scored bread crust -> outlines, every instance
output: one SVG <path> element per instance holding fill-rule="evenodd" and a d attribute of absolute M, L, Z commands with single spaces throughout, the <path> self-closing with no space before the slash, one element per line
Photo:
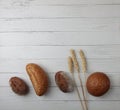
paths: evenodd
<path fill-rule="evenodd" d="M 26 70 L 32 83 L 32 84 L 37 95 L 40 96 L 44 94 L 44 92 L 45 94 L 48 88 L 48 77 L 44 70 L 39 66 L 36 64 L 31 63 L 26 66 Z"/>

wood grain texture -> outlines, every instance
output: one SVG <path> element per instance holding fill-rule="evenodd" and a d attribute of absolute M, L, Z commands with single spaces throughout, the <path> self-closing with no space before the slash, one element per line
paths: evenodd
<path fill-rule="evenodd" d="M 34 109 L 38 109 L 38 107 L 42 109 L 49 110 L 50 108 L 53 109 L 66 109 L 73 110 L 75 107 L 76 109 L 79 108 L 80 110 L 79 103 L 78 101 L 41 101 L 35 100 L 37 101 L 33 100 L 35 101 L 31 100 L 22 102 L 24 101 L 21 101 L 24 99 L 19 97 L 16 96 L 17 100 L 19 98 L 19 99 L 20 100 L 16 101 L 16 105 L 15 107 L 13 101 L 8 101 L 3 100 L 2 103 L 3 101 L 2 106 L 0 103 L 2 109 L 3 107 L 3 110 L 9 110 L 10 107 L 11 109 L 15 110 L 13 109 L 22 110 L 24 105 L 24 109 L 29 109 L 27 110 Z M 116 107 L 116 109 L 114 110 L 120 110 L 118 109 L 119 107 L 119 101 L 90 101 L 89 103 L 89 107 L 90 109 L 88 110 L 95 110 L 99 108 L 99 109 L 112 110 Z M 8 103 L 7 106 L 9 107 L 5 108 L 6 103 L 6 101 Z M 48 106 L 44 106 L 45 103 Z M 111 104 L 111 107 L 108 107 L 110 106 Z M 105 106 L 108 105 L 109 105 L 109 106 Z"/>
<path fill-rule="evenodd" d="M 66 71 L 69 76 L 72 77 L 68 71 L 67 58 L 69 55 L 69 51 L 72 47 L 78 53 L 80 49 L 83 49 L 87 58 L 88 64 L 88 68 L 87 77 L 91 73 L 97 71 L 101 71 L 106 72 L 111 81 L 111 87 L 109 93 L 99 98 L 93 97 L 88 94 L 88 100 L 89 110 L 119 110 L 120 102 L 120 11 L 120 0 L 0 0 L 0 102 L 0 106 L 1 110 L 39 110 L 37 109 L 46 110 L 67 110 L 67 109 L 71 110 L 75 109 L 80 110 L 79 102 L 75 91 L 69 94 L 65 94 L 60 91 L 57 87 L 55 83 L 54 76 L 57 71 L 61 70 Z M 41 97 L 36 96 L 26 72 L 24 67 L 29 63 L 34 63 L 38 64 L 45 69 L 48 74 L 50 81 L 49 90 L 47 94 Z M 30 88 L 30 93 L 26 96 L 18 96 L 12 92 L 9 86 L 9 78 L 15 76 L 20 77 L 26 81 Z M 79 89 L 80 87 L 79 81 L 76 73 L 75 72 L 75 77 L 77 80 L 77 85 Z M 79 58 L 80 66 L 82 61 Z"/>
<path fill-rule="evenodd" d="M 91 17 L 91 18 L 95 17 L 99 18 L 98 17 L 102 18 L 101 17 L 105 18 L 108 17 L 120 17 L 120 12 L 119 14 L 120 6 L 120 5 L 106 5 L 108 6 L 104 5 L 85 5 L 81 6 L 77 5 L 79 6 L 39 6 L 23 7 L 24 6 L 20 7 L 16 6 L 17 7 L 11 7 L 5 8 L 1 7 L 0 10 L 0 18 L 30 18 L 53 18 L 70 17 Z"/>
<path fill-rule="evenodd" d="M 43 67 L 46 71 L 47 72 L 54 73 L 58 71 L 63 70 L 67 72 L 69 72 L 68 68 L 66 67 L 68 66 L 66 61 L 68 60 L 64 59 L 57 59 L 59 58 L 47 59 L 42 58 L 40 59 L 25 59 L 27 60 L 23 59 L 17 59 L 19 60 L 13 59 L 0 59 L 1 63 L 0 64 L 1 69 L 0 69 L 2 73 L 7 72 L 12 72 L 10 73 L 14 72 L 21 73 L 26 72 L 25 68 L 26 64 L 30 63 L 32 63 L 30 62 L 35 63 Z M 119 73 L 120 71 L 120 66 L 119 64 L 120 60 L 118 59 L 112 58 L 114 59 L 90 59 L 86 60 L 88 61 L 88 69 L 89 75 L 91 72 L 98 71 L 103 71 L 109 73 L 107 74 L 112 73 Z M 7 70 L 6 68 L 7 66 Z M 80 63 L 80 60 L 79 61 Z"/>
<path fill-rule="evenodd" d="M 93 45 L 115 45 L 120 44 L 120 36 L 119 38 L 120 33 L 119 31 L 117 32 L 14 32 L 0 33 L 0 46 L 50 46 L 48 45 L 55 46 L 76 46 L 74 45 L 79 46 L 84 45 L 88 46 Z M 114 35 L 114 39 L 113 41 L 113 37 Z M 88 41 L 88 37 L 90 37 L 89 39 Z M 94 40 L 95 42 L 92 41 Z"/>
<path fill-rule="evenodd" d="M 10 46 L 0 47 L 1 55 L 0 53 L 0 58 L 7 59 L 33 59 L 50 58 L 65 58 L 69 55 L 69 51 L 71 48 L 75 48 L 77 52 L 78 51 L 82 48 L 85 52 L 87 58 L 100 58 L 98 59 L 105 58 L 120 58 L 120 50 L 119 52 L 120 45 L 111 45 L 103 46 L 105 45 L 101 46 L 99 45 L 97 46 L 64 46 L 66 47 L 62 46 Z M 60 51 L 61 50 L 63 51 Z"/>
<path fill-rule="evenodd" d="M 80 19 L 75 18 L 73 19 L 21 19 L 23 20 L 19 19 L 13 20 L 15 19 L 10 20 L 0 19 L 0 23 L 1 25 L 0 32 L 31 32 L 29 31 L 36 32 L 54 32 L 62 32 L 67 31 L 67 32 L 71 31 L 76 32 L 83 31 L 87 32 L 99 31 L 110 32 L 108 31 L 115 32 L 119 32 L 120 22 L 119 18 L 111 18 L 106 19 L 100 18 L 101 19 L 91 18 L 93 19 L 85 18 L 78 18 Z"/>
<path fill-rule="evenodd" d="M 105 5 L 106 4 L 110 5 L 114 5 L 118 4 L 116 5 L 120 4 L 120 1 L 118 0 L 50 0 L 52 1 L 46 0 L 1 0 L 0 2 L 0 6 L 6 7 L 19 6 L 24 6 L 22 7 L 27 6 L 34 6 L 49 5 L 75 5 L 88 4 L 92 4 Z"/>
<path fill-rule="evenodd" d="M 116 5 L 120 4 L 120 1 L 118 0 L 50 0 L 52 1 L 46 0 L 1 0 L 0 2 L 0 6 L 6 7 L 13 6 L 24 6 L 22 7 L 27 6 L 32 6 L 47 5 L 74 5 L 89 4 L 98 4 L 102 5 L 106 4 L 110 5 L 114 5 L 118 4 Z"/>

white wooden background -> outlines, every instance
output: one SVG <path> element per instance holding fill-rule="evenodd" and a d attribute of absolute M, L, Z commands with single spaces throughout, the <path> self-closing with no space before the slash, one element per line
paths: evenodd
<path fill-rule="evenodd" d="M 102 71 L 107 73 L 111 80 L 111 89 L 107 94 L 102 97 L 98 98 L 88 95 L 89 105 L 89 110 L 120 110 L 120 0 L 0 0 L 0 109 L 3 110 L 75 110 L 80 110 L 80 107 L 76 92 L 75 91 L 71 93 L 67 94 L 62 93 L 56 86 L 54 79 L 55 72 L 62 70 L 68 72 L 67 63 L 67 57 L 69 54 L 69 49 L 74 48 L 78 52 L 80 48 L 84 50 L 87 57 L 88 65 L 88 74 L 95 71 Z M 41 97 L 36 96 L 35 94 L 28 76 L 27 75 L 25 69 L 26 64 L 31 62 L 36 63 L 40 65 L 47 71 L 50 78 L 51 82 L 49 90 L 47 94 Z M 13 93 L 9 86 L 8 82 L 10 77 L 17 76 L 23 78 L 27 82 L 30 87 L 30 93 L 26 96 L 19 96 Z"/>

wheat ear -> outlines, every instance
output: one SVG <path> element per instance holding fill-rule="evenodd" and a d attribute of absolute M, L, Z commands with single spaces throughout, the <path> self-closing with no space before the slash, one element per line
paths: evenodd
<path fill-rule="evenodd" d="M 82 72 L 85 73 L 86 73 L 87 69 L 87 64 L 85 56 L 83 50 L 80 50 L 79 53 L 82 63 Z"/>
<path fill-rule="evenodd" d="M 78 62 L 76 58 L 75 52 L 72 48 L 70 51 L 70 52 L 73 62 L 74 66 L 78 73 L 79 71 L 80 73 L 80 70 Z"/>
<path fill-rule="evenodd" d="M 82 98 L 81 97 L 78 89 L 77 86 L 74 75 L 73 62 L 71 57 L 69 55 L 68 60 L 68 68 L 70 72 L 72 75 L 73 83 L 77 92 L 78 97 L 83 110 L 85 110 L 84 107 L 83 103 L 82 102 Z"/>
<path fill-rule="evenodd" d="M 87 110 L 87 104 L 85 100 L 85 94 L 83 84 L 82 85 L 82 80 L 80 76 L 80 70 L 78 62 L 76 56 L 75 52 L 72 48 L 70 51 L 73 62 L 74 66 L 78 73 L 78 76 L 82 90 L 83 98 L 85 102 L 85 104 L 86 110 Z"/>

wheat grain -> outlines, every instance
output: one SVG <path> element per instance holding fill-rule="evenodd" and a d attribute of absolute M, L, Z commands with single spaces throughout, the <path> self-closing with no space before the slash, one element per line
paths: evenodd
<path fill-rule="evenodd" d="M 80 70 L 78 62 L 76 57 L 75 52 L 72 48 L 70 51 L 73 62 L 74 66 L 78 73 L 79 71 L 80 73 Z"/>
<path fill-rule="evenodd" d="M 82 63 L 82 72 L 85 73 L 86 73 L 87 69 L 87 64 L 85 56 L 83 51 L 81 50 L 80 49 L 79 53 Z"/>
<path fill-rule="evenodd" d="M 68 66 L 70 73 L 73 73 L 73 62 L 71 57 L 69 55 L 68 60 Z"/>

